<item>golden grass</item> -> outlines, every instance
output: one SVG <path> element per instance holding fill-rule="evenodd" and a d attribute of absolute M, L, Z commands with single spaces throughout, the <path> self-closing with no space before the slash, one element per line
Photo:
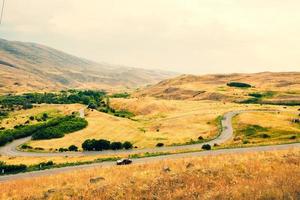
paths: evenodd
<path fill-rule="evenodd" d="M 9 117 L 2 120 L 0 120 L 0 127 L 11 128 L 12 128 L 16 125 L 24 124 L 29 118 L 31 116 L 35 116 L 40 115 L 43 113 L 48 113 L 49 116 L 65 115 L 68 115 L 75 111 L 76 112 L 78 112 L 84 106 L 79 104 L 55 105 L 57 104 L 48 105 L 50 104 L 41 104 L 39 105 L 34 105 L 36 106 L 32 109 L 15 111 L 11 113 L 10 113 Z M 30 121 L 31 124 L 33 124 L 37 121 Z"/>
<path fill-rule="evenodd" d="M 292 119 L 298 118 L 298 112 L 289 112 L 267 113 L 257 113 L 244 113 L 240 114 L 234 118 L 233 123 L 233 127 L 235 136 L 232 141 L 226 144 L 227 146 L 234 145 L 238 145 L 243 143 L 243 140 L 248 140 L 248 145 L 258 144 L 262 145 L 271 144 L 287 143 L 292 142 L 300 142 L 300 125 L 296 123 L 292 123 Z M 246 127 L 253 126 L 257 125 L 267 129 L 259 132 L 262 133 L 268 134 L 271 138 L 249 137 L 248 138 L 244 135 L 244 131 Z M 296 138 L 292 139 L 289 137 L 296 136 Z"/>
<path fill-rule="evenodd" d="M 7 182 L 0 184 L 0 194 L 2 199 L 88 199 L 167 199 L 252 199 L 298 199 L 300 191 L 300 153 L 299 149 L 282 151 L 253 153 L 231 155 L 209 156 L 198 158 L 191 158 L 159 161 L 146 164 L 135 164 L 128 166 L 100 167 L 96 167 L 92 169 L 80 170 L 54 175 Z M 103 177 L 97 183 L 91 183 L 90 178 Z"/>
<path fill-rule="evenodd" d="M 160 98 L 171 99 L 196 100 L 219 100 L 228 102 L 232 102 L 238 100 L 244 100 L 249 98 L 249 93 L 257 92 L 272 91 L 279 92 L 272 99 L 278 101 L 282 100 L 286 101 L 293 100 L 300 101 L 300 85 L 298 80 L 300 79 L 300 73 L 296 72 L 286 73 L 280 73 L 262 72 L 264 73 L 246 74 L 234 74 L 204 75 L 200 76 L 190 75 L 182 75 L 171 79 L 165 80 L 155 85 L 147 87 L 134 93 L 133 96 L 141 97 L 142 96 L 151 96 Z M 250 84 L 256 87 L 248 88 L 249 89 L 236 88 L 225 86 L 229 82 L 241 82 Z M 203 93 L 196 93 L 201 91 Z"/>
<path fill-rule="evenodd" d="M 170 145 L 176 143 L 186 143 L 192 139 L 196 141 L 199 136 L 206 138 L 214 138 L 218 132 L 215 120 L 217 117 L 229 111 L 235 110 L 254 109 L 282 109 L 282 106 L 270 106 L 246 105 L 230 103 L 223 103 L 211 101 L 188 101 L 162 100 L 151 98 L 133 98 L 131 99 L 117 99 L 111 100 L 111 105 L 117 109 L 126 109 L 136 114 L 135 120 L 120 118 L 96 111 L 86 111 L 86 118 L 89 123 L 88 127 L 80 131 L 66 135 L 62 138 L 56 139 L 30 142 L 29 145 L 33 147 L 41 147 L 47 149 L 56 149 L 73 145 L 80 147 L 84 140 L 89 139 L 106 139 L 112 141 L 131 141 L 139 148 L 154 147 L 157 143 L 161 142 L 166 145 Z M 295 108 L 289 108 L 287 109 L 295 110 Z"/>

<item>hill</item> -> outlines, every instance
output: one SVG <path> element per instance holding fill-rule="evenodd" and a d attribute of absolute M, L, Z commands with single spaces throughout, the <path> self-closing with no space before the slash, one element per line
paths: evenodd
<path fill-rule="evenodd" d="M 175 75 L 175 73 L 157 70 L 150 70 L 111 65 L 104 63 L 98 63 L 73 56 L 63 52 L 40 44 L 9 41 L 0 38 L 0 93 L 11 92 L 36 91 L 44 91 L 71 88 L 100 89 L 124 87 L 135 87 L 148 84 L 152 84 Z"/>
<path fill-rule="evenodd" d="M 289 101 L 290 102 L 300 102 L 300 72 L 279 72 L 275 73 L 271 72 L 261 72 L 263 73 L 245 74 L 228 74 L 221 75 L 221 74 L 197 76 L 193 75 L 182 75 L 178 77 L 162 81 L 155 85 L 147 87 L 135 93 L 135 96 L 141 97 L 142 96 L 149 96 L 166 99 L 187 100 L 220 100 L 225 102 L 240 101 L 244 101 L 256 98 L 262 98 L 266 101 L 277 103 Z M 240 87 L 241 82 L 251 86 L 249 87 Z M 228 83 L 236 83 L 239 85 L 235 86 Z"/>

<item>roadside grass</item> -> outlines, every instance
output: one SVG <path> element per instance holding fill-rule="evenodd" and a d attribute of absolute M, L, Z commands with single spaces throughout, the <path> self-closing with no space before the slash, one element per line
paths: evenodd
<path fill-rule="evenodd" d="M 134 164 L 127 166 L 97 167 L 83 170 L 76 170 L 68 172 L 40 177 L 9 181 L 0 184 L 0 194 L 2 199 L 99 199 L 140 199 L 140 197 L 147 199 L 249 199 L 276 199 L 279 197 L 288 197 L 295 200 L 299 194 L 300 182 L 299 183 L 300 175 L 299 161 L 300 151 L 297 149 L 280 151 L 236 154 L 213 156 L 206 156 L 198 158 L 189 158 L 159 161 L 143 164 Z"/>
<path fill-rule="evenodd" d="M 291 121 L 299 116 L 295 113 L 283 112 L 277 113 L 242 113 L 235 117 L 234 117 L 233 121 L 234 137 L 232 141 L 227 143 L 221 146 L 234 147 L 244 145 L 244 146 L 263 145 L 273 144 L 290 143 L 300 142 L 300 125 Z"/>

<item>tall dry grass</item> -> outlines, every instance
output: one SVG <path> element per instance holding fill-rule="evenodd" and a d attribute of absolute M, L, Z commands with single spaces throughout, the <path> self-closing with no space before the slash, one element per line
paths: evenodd
<path fill-rule="evenodd" d="M 162 162 L 156 162 L 145 164 L 135 164 L 128 166 L 103 167 L 86 170 L 75 171 L 67 173 L 49 176 L 6 182 L 0 184 L 0 194 L 2 199 L 101 199 L 194 199 L 286 199 L 300 199 L 300 149 L 286 151 L 253 153 L 234 155 L 209 156 L 198 158 L 191 158 L 172 160 L 166 160 Z M 98 180 L 92 179 L 98 177 Z"/>

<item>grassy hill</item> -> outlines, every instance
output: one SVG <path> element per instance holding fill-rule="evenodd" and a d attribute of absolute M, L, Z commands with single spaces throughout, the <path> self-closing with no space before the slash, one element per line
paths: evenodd
<path fill-rule="evenodd" d="M 149 96 L 166 99 L 187 100 L 218 100 L 226 102 L 237 102 L 249 100 L 259 100 L 258 102 L 263 101 L 269 103 L 274 103 L 295 102 L 300 104 L 300 72 L 282 72 L 278 73 L 266 72 L 261 73 L 248 74 L 208 75 L 201 76 L 189 75 L 182 75 L 178 77 L 162 81 L 157 84 L 146 88 L 135 93 L 135 96 L 139 97 L 144 96 Z"/>
<path fill-rule="evenodd" d="M 116 88 L 135 87 L 147 84 L 152 84 L 175 75 L 175 73 L 156 70 L 150 70 L 111 65 L 104 63 L 96 63 L 85 59 L 79 58 L 40 44 L 9 41 L 0 39 L 0 93 L 11 92 L 60 90 L 61 89 L 72 88 L 104 89 L 113 87 Z"/>

